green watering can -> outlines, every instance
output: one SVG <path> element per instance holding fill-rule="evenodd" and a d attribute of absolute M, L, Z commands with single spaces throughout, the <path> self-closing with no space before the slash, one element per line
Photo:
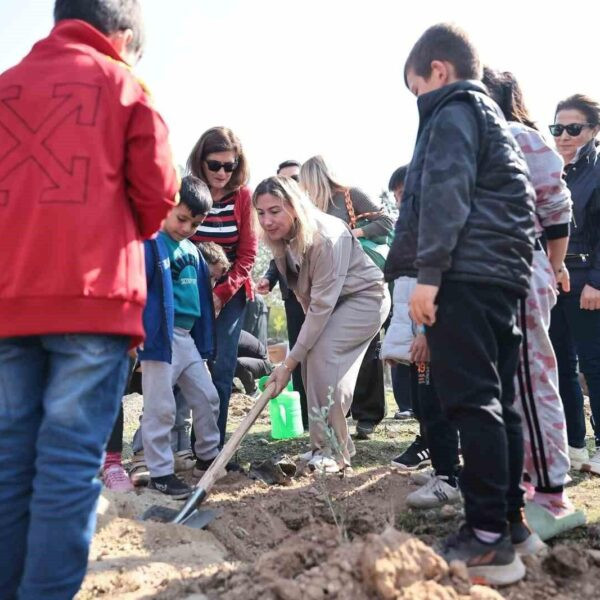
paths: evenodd
<path fill-rule="evenodd" d="M 300 397 L 298 392 L 293 391 L 292 383 L 290 382 L 285 390 L 281 392 L 278 396 L 270 400 L 269 405 L 269 409 L 271 424 L 271 436 L 275 439 L 287 439 L 299 437 L 304 433 L 301 410 Z M 268 376 L 260 378 L 258 385 L 261 391 L 264 389 Z"/>

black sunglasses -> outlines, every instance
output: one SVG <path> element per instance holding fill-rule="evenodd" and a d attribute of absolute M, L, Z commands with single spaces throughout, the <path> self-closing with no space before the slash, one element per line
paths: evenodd
<path fill-rule="evenodd" d="M 591 127 L 591 125 L 587 123 L 572 123 L 567 125 L 557 124 L 549 125 L 549 129 L 551 133 L 554 137 L 560 137 L 565 129 L 568 135 L 574 137 L 579 135 L 585 127 Z"/>
<path fill-rule="evenodd" d="M 205 160 L 206 165 L 208 169 L 212 172 L 218 172 L 223 168 L 226 173 L 232 173 L 236 169 L 238 165 L 238 161 L 230 162 L 222 162 L 215 160 Z"/>

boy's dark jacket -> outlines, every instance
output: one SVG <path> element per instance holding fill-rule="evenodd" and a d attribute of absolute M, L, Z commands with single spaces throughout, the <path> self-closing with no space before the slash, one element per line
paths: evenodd
<path fill-rule="evenodd" d="M 481 82 L 462 80 L 418 97 L 420 122 L 415 149 L 408 172 L 394 239 L 385 267 L 386 280 L 391 281 L 402 275 L 417 276 L 419 283 L 440 286 L 443 279 L 497 285 L 526 296 L 528 290 L 534 241 L 534 194 L 524 157 L 507 127 L 499 109 L 489 97 Z"/>
<path fill-rule="evenodd" d="M 146 273 L 148 293 L 146 306 L 143 315 L 143 321 L 146 337 L 142 348 L 137 352 L 140 360 L 152 360 L 171 363 L 174 320 L 174 299 L 168 249 L 159 235 L 144 242 Z M 212 360 L 215 354 L 215 331 L 214 308 L 212 298 L 212 289 L 208 267 L 200 254 L 197 275 L 201 315 L 196 321 L 191 331 L 191 335 L 199 352 L 203 359 Z"/>

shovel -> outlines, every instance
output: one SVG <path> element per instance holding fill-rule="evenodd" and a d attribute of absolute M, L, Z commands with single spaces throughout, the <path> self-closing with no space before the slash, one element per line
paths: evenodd
<path fill-rule="evenodd" d="M 199 509 L 199 505 L 203 502 L 218 479 L 228 463 L 239 447 L 244 437 L 273 395 L 274 384 L 270 384 L 265 389 L 249 412 L 199 481 L 183 508 L 179 511 L 167 507 L 155 505 L 147 509 L 142 516 L 142 520 L 152 520 L 176 524 L 182 524 L 193 528 L 202 529 L 218 516 L 218 511 L 211 509 Z"/>

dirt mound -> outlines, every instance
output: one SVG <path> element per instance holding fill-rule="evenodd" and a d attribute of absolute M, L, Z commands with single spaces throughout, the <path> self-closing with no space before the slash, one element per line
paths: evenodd
<path fill-rule="evenodd" d="M 363 539 L 359 538 L 349 543 L 340 543 L 336 528 L 321 525 L 308 528 L 283 547 L 265 554 L 253 565 L 220 572 L 210 577 L 204 577 L 192 584 L 188 582 L 157 597 L 163 600 L 176 597 L 202 591 L 209 599 L 236 600 L 316 600 L 337 599 L 367 600 L 377 598 L 384 600 L 497 600 L 503 597 L 491 589 L 471 586 L 461 565 L 448 566 L 432 549 L 414 537 L 390 528 L 379 534 L 370 534 Z"/>
<path fill-rule="evenodd" d="M 132 600 L 154 594 L 157 589 L 172 582 L 195 578 L 224 562 L 227 552 L 211 533 L 186 527 L 138 520 L 141 514 L 151 505 L 157 503 L 177 507 L 181 505 L 150 492 L 123 494 L 115 494 L 105 491 L 100 500 L 97 531 L 92 544 L 88 572 L 81 590 L 77 598 L 81 600 L 100 597 Z"/>

